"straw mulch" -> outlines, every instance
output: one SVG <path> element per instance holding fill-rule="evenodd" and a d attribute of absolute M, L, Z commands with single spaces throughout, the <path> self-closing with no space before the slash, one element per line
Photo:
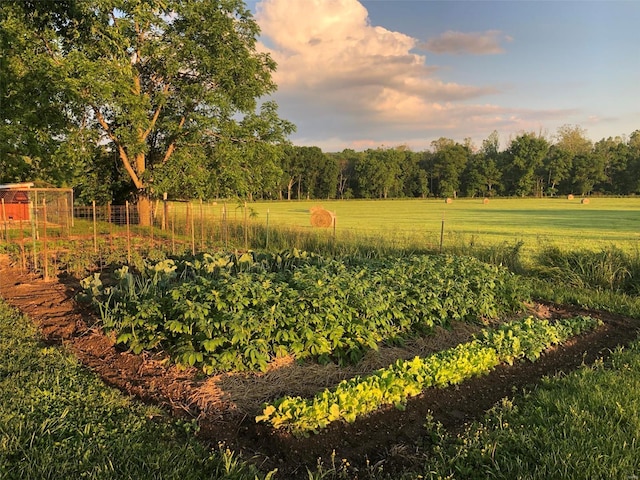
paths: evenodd
<path fill-rule="evenodd" d="M 263 403 L 287 395 L 309 398 L 322 389 L 333 387 L 343 380 L 359 375 L 367 375 L 381 368 L 387 367 L 398 359 L 411 359 L 417 356 L 425 356 L 470 340 L 474 334 L 480 331 L 481 326 L 456 321 L 449 329 L 437 327 L 432 335 L 407 341 L 404 347 L 383 346 L 377 351 L 369 351 L 357 365 L 341 367 L 335 364 L 322 365 L 312 362 L 297 362 L 291 357 L 276 359 L 265 373 L 229 373 L 210 377 L 198 387 L 192 399 L 203 412 L 218 413 L 222 410 L 250 416 L 255 415 L 261 411 Z"/>

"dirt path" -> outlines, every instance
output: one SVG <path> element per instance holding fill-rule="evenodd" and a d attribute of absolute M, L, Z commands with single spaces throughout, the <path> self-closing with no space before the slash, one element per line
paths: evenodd
<path fill-rule="evenodd" d="M 539 306 L 538 313 L 550 318 L 587 313 L 604 321 L 603 327 L 546 353 L 536 363 L 524 362 L 498 368 L 486 377 L 471 379 L 458 386 L 445 389 L 430 389 L 420 396 L 411 399 L 403 412 L 389 407 L 347 426 L 338 422 L 319 434 L 304 438 L 297 438 L 254 423 L 253 416 L 260 407 L 260 397 L 274 394 L 274 377 L 264 376 L 220 377 L 215 380 L 201 378 L 194 369 L 182 370 L 169 364 L 166 358 L 159 354 L 134 355 L 116 348 L 112 340 L 95 327 L 96 318 L 94 314 L 76 303 L 73 299 L 79 288 L 75 280 L 63 277 L 56 282 L 48 282 L 23 274 L 11 267 L 6 256 L 0 256 L 0 296 L 27 315 L 41 328 L 45 341 L 64 344 L 89 368 L 102 377 L 106 383 L 143 400 L 167 407 L 177 415 L 198 416 L 201 425 L 200 436 L 215 445 L 221 442 L 253 459 L 264 468 L 279 468 L 278 478 L 300 478 L 308 468 L 313 469 L 320 457 L 328 465 L 335 451 L 335 459 L 347 458 L 352 466 L 364 471 L 367 465 L 384 465 L 387 472 L 405 466 L 413 457 L 406 452 L 415 451 L 417 443 L 427 434 L 424 425 L 428 413 L 451 431 L 461 430 L 467 422 L 479 418 L 498 401 L 513 394 L 513 390 L 535 384 L 542 376 L 571 371 L 584 363 L 589 364 L 619 345 L 626 345 L 638 336 L 639 321 L 604 313 Z M 429 350 L 456 344 L 474 334 L 469 328 L 444 332 L 432 344 L 420 347 Z M 239 407 L 241 395 L 250 398 L 249 407 Z M 315 375 L 313 370 L 299 370 L 297 380 L 303 375 Z M 319 380 L 314 378 L 311 383 L 315 389 Z M 271 390 L 259 391 L 271 385 Z"/>

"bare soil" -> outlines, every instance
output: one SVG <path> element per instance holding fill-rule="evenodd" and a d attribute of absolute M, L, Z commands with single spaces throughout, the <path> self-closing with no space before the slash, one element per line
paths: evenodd
<path fill-rule="evenodd" d="M 368 468 L 382 465 L 387 473 L 407 467 L 418 457 L 415 453 L 428 433 L 425 427 L 426 416 L 430 415 L 450 431 L 459 432 L 470 422 L 477 419 L 503 398 L 536 385 L 542 377 L 565 373 L 601 358 L 606 359 L 616 346 L 625 345 L 637 338 L 640 323 L 636 320 L 601 312 L 538 304 L 530 306 L 531 313 L 544 318 L 556 318 L 584 314 L 599 318 L 605 323 L 601 328 L 548 351 L 535 363 L 525 361 L 499 367 L 487 376 L 467 380 L 459 386 L 442 389 L 430 389 L 409 401 L 406 409 L 385 408 L 352 424 L 336 423 L 318 434 L 300 438 L 255 423 L 254 416 L 260 412 L 262 402 L 285 394 L 306 395 L 356 374 L 363 374 L 389 364 L 395 358 L 411 358 L 467 341 L 481 326 L 455 324 L 449 329 L 441 329 L 430 337 L 412 342 L 403 347 L 385 348 L 368 356 L 359 366 L 346 369 L 330 365 L 325 367 L 282 360 L 265 373 L 257 375 L 223 375 L 207 378 L 194 369 L 181 369 L 171 364 L 163 353 L 135 355 L 119 348 L 98 326 L 95 313 L 73 300 L 79 289 L 77 280 L 65 275 L 49 283 L 11 267 L 7 256 L 0 256 L 0 296 L 27 315 L 40 327 L 44 342 L 64 345 L 85 365 L 101 377 L 106 383 L 142 400 L 163 406 L 178 416 L 198 418 L 200 426 L 199 437 L 213 445 L 223 443 L 265 469 L 279 468 L 278 478 L 306 478 L 306 468 L 314 469 L 318 461 L 330 466 L 334 457 L 339 465 L 344 458 L 349 461 L 352 478 L 366 478 Z"/>

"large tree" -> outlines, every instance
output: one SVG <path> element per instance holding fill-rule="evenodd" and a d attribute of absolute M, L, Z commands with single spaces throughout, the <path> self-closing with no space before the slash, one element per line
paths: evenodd
<path fill-rule="evenodd" d="M 31 52 L 36 58 L 46 58 L 51 71 L 56 72 L 57 90 L 64 93 L 65 113 L 78 129 L 96 132 L 95 141 L 105 144 L 114 152 L 137 192 L 140 220 L 144 224 L 149 220 L 150 197 L 163 193 L 154 189 L 154 181 L 170 184 L 172 178 L 178 183 L 193 173 L 195 180 L 184 183 L 185 188 L 194 188 L 200 195 L 208 172 L 206 162 L 212 155 L 221 158 L 247 156 L 261 164 L 278 156 L 272 148 L 294 129 L 292 125 L 279 119 L 272 103 L 256 113 L 258 99 L 276 89 L 271 77 L 276 65 L 269 56 L 255 50 L 259 27 L 241 0 L 67 0 L 60 2 L 14 1 L 3 8 L 20 13 L 31 34 L 33 45 Z M 250 171 L 246 194 L 256 189 L 258 169 L 244 168 Z M 182 192 L 184 197 L 195 196 L 192 192 Z M 52 14 L 49 8 L 56 5 L 57 10 Z"/>
<path fill-rule="evenodd" d="M 512 192 L 516 195 L 524 197 L 530 195 L 541 196 L 543 188 L 544 176 L 542 169 L 544 161 L 549 149 L 549 142 L 543 137 L 531 132 L 526 132 L 513 139 L 505 153 L 504 157 L 506 164 L 506 173 L 508 174 L 511 185 Z"/>
<path fill-rule="evenodd" d="M 466 167 L 471 155 L 470 146 L 470 141 L 465 145 L 458 143 L 451 139 L 442 137 L 437 140 L 432 141 L 431 145 L 434 151 L 433 164 L 433 175 L 438 184 L 437 193 L 443 197 L 457 197 L 460 187 L 462 174 Z"/>

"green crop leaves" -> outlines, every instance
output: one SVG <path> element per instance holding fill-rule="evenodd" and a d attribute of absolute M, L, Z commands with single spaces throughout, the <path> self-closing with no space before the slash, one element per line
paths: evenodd
<path fill-rule="evenodd" d="M 258 253 L 202 255 L 195 258 L 149 263 L 141 273 L 135 275 L 125 266 L 115 272 L 116 285 L 106 287 L 100 278 L 93 276 L 83 281 L 84 295 L 92 300 L 101 313 L 104 329 L 115 331 L 117 340 L 135 352 L 161 347 L 180 363 L 199 366 L 207 372 L 238 370 L 265 370 L 270 362 L 277 357 L 291 355 L 298 359 L 313 358 L 323 362 L 356 363 L 370 349 L 377 349 L 382 342 L 400 342 L 403 336 L 426 332 L 438 325 L 445 326 L 453 320 L 480 322 L 519 309 L 523 296 L 513 276 L 505 269 L 483 263 L 471 258 L 446 256 L 413 256 L 399 259 L 367 260 L 353 258 L 337 261 L 294 250 L 277 254 Z"/>
<path fill-rule="evenodd" d="M 419 394 L 427 388 L 454 385 L 472 377 L 487 374 L 502 362 L 512 363 L 515 359 L 524 358 L 536 360 L 544 350 L 573 336 L 601 325 L 601 321 L 588 317 L 578 317 L 552 323 L 530 317 L 523 320 L 504 324 L 495 329 L 484 331 L 482 335 L 474 340 L 423 358 L 415 357 L 412 361 L 398 360 L 387 368 L 379 370 L 367 377 L 355 377 L 341 382 L 332 390 L 326 389 L 310 399 L 295 397 L 285 397 L 264 408 L 263 414 L 256 417 L 256 422 L 267 422 L 275 428 L 284 428 L 299 434 L 315 433 L 337 419 L 352 422 L 357 418 L 372 412 L 384 405 L 393 405 L 402 409 L 408 398 Z"/>

